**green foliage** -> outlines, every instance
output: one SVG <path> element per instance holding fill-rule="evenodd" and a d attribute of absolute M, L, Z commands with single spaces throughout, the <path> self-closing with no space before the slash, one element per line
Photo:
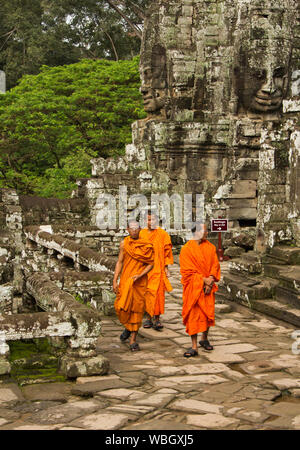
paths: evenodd
<path fill-rule="evenodd" d="M 140 80 L 138 70 L 138 57 L 130 61 L 84 60 L 75 64 L 50 68 L 45 65 L 37 76 L 24 76 L 19 85 L 0 97 L 0 187 L 9 187 L 17 189 L 20 193 L 46 196 L 67 197 L 75 186 L 75 179 L 90 176 L 90 159 L 97 156 L 106 157 L 122 154 L 127 143 L 131 142 L 131 123 L 135 120 L 145 117 L 139 91 Z"/>
<path fill-rule="evenodd" d="M 19 79 L 26 74 L 37 74 L 42 65 L 54 66 L 74 63 L 86 58 L 99 59 L 103 58 L 112 60 L 129 59 L 139 54 L 140 40 L 134 32 L 134 27 L 141 31 L 143 22 L 143 12 L 150 0 L 113 0 L 120 7 L 124 17 L 117 12 L 107 0 L 0 0 L 0 68 L 6 72 L 8 89 L 16 85 Z"/>

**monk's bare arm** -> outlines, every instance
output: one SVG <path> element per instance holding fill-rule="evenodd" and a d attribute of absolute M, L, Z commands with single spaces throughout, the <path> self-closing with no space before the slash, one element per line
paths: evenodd
<path fill-rule="evenodd" d="M 149 272 L 152 270 L 153 266 L 154 265 L 147 265 L 141 274 L 137 275 L 135 275 L 132 277 L 134 281 L 138 280 L 138 279 L 143 277 L 144 276 Z"/>
<path fill-rule="evenodd" d="M 123 266 L 124 252 L 124 242 L 123 240 L 120 244 L 120 249 L 117 263 L 116 264 L 113 281 L 113 289 L 116 294 L 118 293 L 118 279 L 122 271 Z"/>

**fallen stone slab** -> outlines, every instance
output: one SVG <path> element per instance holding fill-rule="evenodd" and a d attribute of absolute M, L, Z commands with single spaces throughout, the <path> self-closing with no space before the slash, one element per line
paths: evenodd
<path fill-rule="evenodd" d="M 162 365 L 173 366 L 174 364 L 174 359 L 163 358 L 163 360 L 161 355 L 160 354 L 160 357 L 154 361 L 152 362 L 154 362 L 158 365 Z M 176 363 L 178 363 L 179 365 L 179 363 L 176 359 Z"/>
<path fill-rule="evenodd" d="M 300 381 L 299 379 L 285 378 L 281 378 L 283 379 L 278 379 L 270 381 L 271 383 L 279 389 L 282 390 L 294 388 L 300 388 Z"/>
<path fill-rule="evenodd" d="M 211 374 L 207 375 L 200 375 L 188 376 L 190 375 L 175 377 L 177 376 L 170 377 L 166 377 L 162 379 L 154 380 L 154 385 L 160 387 L 175 387 L 179 385 L 188 386 L 192 386 L 196 384 L 216 384 L 221 383 L 227 381 L 227 380 L 217 375 Z"/>
<path fill-rule="evenodd" d="M 277 357 L 269 360 L 276 366 L 284 369 L 287 368 L 295 367 L 299 367 L 299 356 L 290 354 L 282 354 Z"/>
<path fill-rule="evenodd" d="M 266 411 L 271 415 L 282 416 L 300 416 L 300 402 L 299 404 L 290 402 L 286 402 L 282 401 L 268 407 Z"/>
<path fill-rule="evenodd" d="M 1 418 L 0 419 L 0 427 L 8 423 L 9 423 L 9 421 L 5 419 Z"/>
<path fill-rule="evenodd" d="M 155 419 L 141 423 L 135 423 L 122 429 L 127 430 L 161 430 L 159 431 L 166 430 L 173 430 L 177 431 L 186 430 L 194 430 L 194 427 L 185 424 L 178 421 L 172 420 L 158 419 Z"/>
<path fill-rule="evenodd" d="M 289 430 L 296 429 L 300 429 L 300 423 L 297 423 L 299 419 L 285 416 L 287 417 L 280 416 L 277 419 L 269 421 L 266 424 L 269 430 L 279 429 L 280 430 L 286 429 Z"/>
<path fill-rule="evenodd" d="M 120 380 L 120 377 L 116 375 L 112 374 L 113 375 L 100 376 L 82 377 L 78 377 L 76 380 L 76 384 L 84 384 L 92 382 L 96 382 L 101 381 L 99 382 L 108 381 Z"/>
<path fill-rule="evenodd" d="M 138 372 L 123 372 L 119 375 L 121 376 L 121 380 L 123 381 L 132 387 L 138 387 L 143 385 L 147 380 L 148 376 L 144 373 L 140 371 Z"/>
<path fill-rule="evenodd" d="M 240 368 L 248 374 L 257 374 L 267 372 L 273 372 L 278 370 L 278 366 L 274 366 L 276 365 L 270 360 L 257 360 L 259 361 L 255 361 L 248 363 L 242 364 L 241 363 Z"/>
<path fill-rule="evenodd" d="M 238 320 L 228 319 L 230 318 L 226 319 L 218 320 L 218 323 L 217 323 L 219 327 L 229 329 L 241 331 L 241 330 L 245 330 L 245 328 Z"/>
<path fill-rule="evenodd" d="M 154 361 L 162 358 L 162 355 L 159 353 L 145 351 L 141 351 L 139 352 L 122 354 L 118 355 L 119 359 L 123 361 L 127 364 L 133 362 L 133 363 L 137 361 L 141 364 L 141 360 L 145 360 L 149 361 L 152 360 Z"/>
<path fill-rule="evenodd" d="M 190 348 L 191 344 L 191 338 L 188 336 L 183 336 L 181 337 L 172 339 L 176 342 L 176 344 L 184 346 L 189 346 Z"/>
<path fill-rule="evenodd" d="M 173 330 L 180 330 L 184 329 L 182 323 L 167 323 L 166 322 L 165 327 L 170 329 Z"/>
<path fill-rule="evenodd" d="M 217 347 L 218 351 L 225 353 L 235 354 L 251 352 L 252 351 L 257 350 L 257 347 L 251 344 L 243 343 L 239 343 L 241 344 L 223 345 L 224 346 L 221 345 Z"/>
<path fill-rule="evenodd" d="M 233 425 L 236 426 L 239 424 L 239 420 L 225 417 L 219 414 L 207 413 L 209 414 L 195 415 L 187 415 L 187 424 L 196 427 L 210 429 L 223 429 Z"/>
<path fill-rule="evenodd" d="M 173 394 L 163 393 L 157 393 L 149 395 L 144 396 L 140 399 L 135 402 L 135 404 L 140 405 L 152 406 L 158 408 L 163 408 L 173 399 L 177 392 L 175 390 Z"/>
<path fill-rule="evenodd" d="M 122 389 L 110 389 L 102 392 L 98 395 L 109 398 L 122 400 L 122 401 L 139 399 L 145 395 L 144 393 L 136 390 L 124 389 L 120 388 Z"/>
<path fill-rule="evenodd" d="M 216 405 L 197 400 L 189 399 L 179 399 L 181 400 L 176 400 L 175 402 L 168 406 L 168 409 L 187 412 L 204 413 L 214 413 L 216 414 L 221 412 L 223 408 L 224 407 L 220 405 Z"/>
<path fill-rule="evenodd" d="M 243 362 L 245 361 L 240 355 L 222 351 L 221 346 L 219 347 L 215 347 L 213 351 L 209 353 L 205 351 L 205 356 L 209 361 L 218 363 L 231 364 L 229 363 Z M 225 347 L 227 346 L 222 346 Z"/>
<path fill-rule="evenodd" d="M 58 401 L 65 402 L 70 394 L 71 393 L 72 385 L 71 383 L 47 383 L 43 384 L 39 384 L 24 386 L 22 390 L 23 390 L 23 394 L 26 399 L 33 401 Z"/>
<path fill-rule="evenodd" d="M 155 410 L 155 407 L 148 406 L 142 405 L 122 404 L 117 404 L 107 408 L 106 410 L 109 411 L 124 413 L 132 415 L 135 415 L 139 417 L 143 415 L 147 414 Z"/>
<path fill-rule="evenodd" d="M 55 407 L 48 408 L 47 410 L 39 412 L 33 415 L 27 420 L 34 423 L 43 424 L 47 424 L 47 425 L 60 423 L 61 424 L 68 423 L 77 418 L 86 414 L 89 414 L 101 409 L 101 403 L 94 400 L 78 401 L 69 403 Z"/>
<path fill-rule="evenodd" d="M 236 413 L 235 417 L 239 419 L 248 421 L 255 424 L 259 423 L 263 423 L 271 416 L 262 412 L 253 410 L 250 410 L 246 409 L 248 410 L 243 410 Z"/>
<path fill-rule="evenodd" d="M 183 366 L 183 370 L 184 370 L 186 374 L 192 375 L 197 374 L 211 374 L 220 373 L 224 372 L 228 370 L 228 366 L 222 363 L 207 363 L 205 364 L 194 365 L 189 365 Z"/>
<path fill-rule="evenodd" d="M 249 322 L 245 322 L 248 324 L 260 329 L 265 330 L 270 330 L 276 328 L 276 325 L 274 324 L 270 321 L 266 319 L 262 319 L 258 321 L 253 320 Z"/>
<path fill-rule="evenodd" d="M 157 340 L 164 339 L 170 339 L 182 337 L 179 334 L 172 330 L 164 327 L 161 331 L 157 331 L 152 328 L 146 329 L 142 327 L 139 330 L 139 335 L 143 336 L 143 337 Z"/>
<path fill-rule="evenodd" d="M 210 343 L 211 342 L 213 346 L 218 347 L 224 345 L 239 344 L 241 341 L 237 339 L 225 339 L 222 337 L 214 337 L 210 339 Z"/>
<path fill-rule="evenodd" d="M 126 425 L 129 419 L 128 415 L 122 414 L 105 413 L 101 412 L 102 413 L 97 413 L 88 415 L 74 421 L 69 424 L 70 426 L 75 427 L 83 428 L 89 430 L 116 430 L 121 428 Z"/>
<path fill-rule="evenodd" d="M 217 304 L 216 302 L 215 307 L 215 313 L 217 314 L 221 314 L 228 313 L 232 311 L 232 307 L 230 305 L 226 304 Z"/>
<path fill-rule="evenodd" d="M 62 424 L 48 425 L 34 424 L 30 424 L 22 423 L 24 424 L 19 424 L 15 425 L 13 424 L 7 425 L 11 428 L 3 428 L 1 429 L 14 430 L 26 431 L 37 430 L 55 430 L 59 429 L 64 425 Z"/>
<path fill-rule="evenodd" d="M 20 389 L 17 385 L 10 383 L 5 385 L 0 385 L 0 405 L 7 404 L 5 403 L 24 401 L 25 399 Z"/>
<path fill-rule="evenodd" d="M 126 388 L 130 387 L 129 384 L 121 380 L 116 380 L 112 379 L 114 380 L 109 380 L 93 382 L 90 382 L 82 384 L 77 384 L 72 388 L 71 393 L 74 395 L 82 396 L 84 397 L 88 396 L 92 396 L 96 393 L 110 389 L 115 388 Z"/>
<path fill-rule="evenodd" d="M 20 417 L 20 413 L 19 413 L 7 408 L 0 408 L 0 418 L 12 422 L 10 421 L 15 421 L 19 419 Z"/>
<path fill-rule="evenodd" d="M 152 369 L 148 368 L 147 373 L 149 376 L 153 376 L 162 377 L 176 375 L 184 375 L 185 372 L 183 367 L 167 366 L 160 366 Z"/>
<path fill-rule="evenodd" d="M 223 372 L 223 376 L 224 375 L 231 380 L 239 380 L 244 378 L 246 376 L 241 373 L 235 370 L 229 369 L 227 371 Z"/>

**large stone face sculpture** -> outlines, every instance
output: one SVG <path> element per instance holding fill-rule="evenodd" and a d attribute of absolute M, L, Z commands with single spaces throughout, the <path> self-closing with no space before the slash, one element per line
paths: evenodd
<path fill-rule="evenodd" d="M 156 45 L 152 48 L 149 60 L 144 60 L 141 72 L 141 92 L 143 96 L 144 104 L 144 108 L 148 113 L 159 114 L 166 104 L 167 92 L 167 83 L 166 60 L 166 51 L 161 45 Z"/>
<path fill-rule="evenodd" d="M 234 74 L 236 86 L 236 92 L 239 102 L 239 112 L 270 113 L 277 111 L 282 111 L 282 102 L 286 95 L 290 76 L 291 61 L 293 42 L 293 31 L 296 26 L 296 17 L 292 2 L 272 2 L 268 1 L 252 2 L 247 5 L 242 5 L 239 11 L 240 24 L 237 28 L 236 37 L 236 47 L 238 51 L 236 56 Z"/>

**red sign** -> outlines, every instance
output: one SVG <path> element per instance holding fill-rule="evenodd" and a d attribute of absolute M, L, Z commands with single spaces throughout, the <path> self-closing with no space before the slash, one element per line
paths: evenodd
<path fill-rule="evenodd" d="M 224 232 L 228 231 L 228 219 L 211 219 L 211 231 L 214 232 Z"/>

